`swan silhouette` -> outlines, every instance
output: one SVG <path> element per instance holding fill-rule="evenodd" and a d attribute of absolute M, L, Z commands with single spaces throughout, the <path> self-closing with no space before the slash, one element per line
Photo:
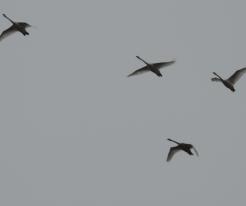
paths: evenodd
<path fill-rule="evenodd" d="M 214 81 L 218 81 L 221 82 L 228 88 L 233 92 L 235 92 L 235 90 L 234 86 L 237 81 L 241 78 L 246 71 L 246 68 L 243 68 L 236 71 L 236 72 L 227 79 L 224 79 L 220 77 L 217 73 L 213 72 L 214 75 L 218 77 L 215 77 L 210 80 Z"/>
<path fill-rule="evenodd" d="M 175 60 L 170 61 L 166 62 L 153 63 L 149 63 L 144 60 L 138 56 L 136 56 L 137 58 L 146 64 L 147 65 L 139 69 L 128 75 L 128 77 L 139 74 L 150 71 L 156 74 L 157 76 L 162 77 L 162 75 L 159 70 L 161 68 L 165 66 L 168 66 L 176 62 L 175 61 Z"/>
<path fill-rule="evenodd" d="M 168 140 L 177 144 L 177 146 L 173 147 L 170 148 L 167 158 L 168 163 L 169 162 L 177 152 L 182 150 L 189 154 L 189 155 L 193 155 L 192 151 L 190 150 L 193 149 L 196 155 L 199 156 L 198 152 L 194 146 L 192 144 L 180 143 L 169 138 L 166 140 Z"/>
<path fill-rule="evenodd" d="M 27 28 L 32 26 L 25 22 L 15 22 L 9 18 L 6 14 L 3 14 L 4 17 L 9 20 L 12 24 L 9 28 L 3 31 L 0 36 L 0 41 L 7 37 L 13 33 L 17 32 L 21 32 L 24 36 L 30 34 L 26 31 L 26 27 Z"/>

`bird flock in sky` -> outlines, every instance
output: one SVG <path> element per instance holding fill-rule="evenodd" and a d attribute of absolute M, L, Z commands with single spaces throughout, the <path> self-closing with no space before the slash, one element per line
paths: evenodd
<path fill-rule="evenodd" d="M 175 63 L 175 60 L 168 61 L 164 62 L 154 63 L 149 63 L 144 60 L 141 57 L 137 56 L 136 57 L 145 64 L 145 66 L 141 68 L 136 70 L 128 75 L 128 77 L 134 76 L 140 74 L 151 71 L 159 77 L 163 77 L 160 71 L 160 69 L 171 65 Z M 24 36 L 30 34 L 25 29 L 32 26 L 25 22 L 16 22 L 11 19 L 5 14 L 2 16 L 9 20 L 12 24 L 9 28 L 3 31 L 0 36 L 0 41 L 12 34 L 16 32 L 21 32 Z M 234 87 L 235 83 L 239 80 L 246 71 L 246 67 L 238 70 L 233 73 L 228 79 L 224 79 L 216 73 L 214 72 L 212 73 L 216 76 L 211 79 L 212 81 L 221 82 L 222 84 L 233 92 L 235 92 L 235 88 Z M 190 155 L 193 155 L 192 151 L 193 149 L 195 153 L 198 157 L 198 152 L 195 147 L 191 144 L 184 143 L 180 143 L 176 141 L 169 138 L 166 140 L 168 140 L 176 144 L 177 144 L 177 146 L 171 147 L 167 156 L 167 161 L 170 161 L 177 152 L 182 151 L 183 151 Z"/>

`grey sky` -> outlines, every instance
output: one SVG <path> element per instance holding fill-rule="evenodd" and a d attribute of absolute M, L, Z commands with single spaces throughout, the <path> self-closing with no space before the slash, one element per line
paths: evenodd
<path fill-rule="evenodd" d="M 243 205 L 245 201 L 246 178 L 245 149 L 245 114 L 246 80 L 244 76 L 236 85 L 236 92 L 232 93 L 221 84 L 210 82 L 213 70 L 224 77 L 228 77 L 237 69 L 246 66 L 246 36 L 245 21 L 246 17 L 244 1 L 209 0 L 205 1 L 189 0 L 185 1 L 165 0 L 154 1 L 138 0 L 115 1 L 111 0 L 98 1 L 18 0 L 1 0 L 1 11 L 17 21 L 26 21 L 38 28 L 29 28 L 30 36 L 25 37 L 20 34 L 15 34 L 1 41 L 0 110 L 0 161 L 1 165 L 0 180 L 0 204 L 8 206 L 98 205 L 102 206 L 125 205 L 165 205 L 174 206 L 182 204 L 207 206 L 208 205 Z M 170 60 L 176 57 L 177 63 L 162 70 L 163 78 L 159 78 L 153 74 L 149 73 L 129 78 L 125 76 L 144 65 L 134 56 L 138 55 L 151 62 Z M 194 144 L 200 153 L 199 158 L 180 153 L 169 163 L 165 161 L 168 150 L 172 143 L 165 141 L 167 137 Z M 2 17 L 0 21 L 0 31 L 4 30 L 11 24 Z"/>

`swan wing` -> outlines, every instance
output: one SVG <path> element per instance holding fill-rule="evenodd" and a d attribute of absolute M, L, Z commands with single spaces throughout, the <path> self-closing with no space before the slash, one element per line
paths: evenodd
<path fill-rule="evenodd" d="M 152 66 L 156 68 L 157 69 L 159 69 L 170 65 L 175 63 L 175 60 L 171 60 L 173 61 L 163 62 L 161 62 L 152 64 Z"/>
<path fill-rule="evenodd" d="M 241 69 L 240 69 L 235 72 L 232 76 L 227 79 L 227 81 L 231 83 L 231 84 L 235 84 L 243 75 L 246 71 L 246 67 Z"/>
<path fill-rule="evenodd" d="M 13 24 L 12 26 L 2 32 L 0 36 L 0 41 L 7 37 L 15 32 L 16 32 L 16 30 Z"/>
<path fill-rule="evenodd" d="M 167 158 L 168 163 L 179 150 L 180 152 L 180 149 L 177 145 L 176 147 L 172 147 L 170 148 Z"/>
<path fill-rule="evenodd" d="M 150 71 L 148 67 L 149 66 L 144 66 L 146 67 L 143 67 L 135 71 L 128 75 L 128 77 L 140 74 Z"/>
<path fill-rule="evenodd" d="M 32 26 L 25 22 L 18 22 L 15 24 L 18 24 L 20 27 L 27 28 Z"/>
<path fill-rule="evenodd" d="M 197 150 L 193 145 L 192 147 L 197 156 L 199 156 L 199 154 Z"/>

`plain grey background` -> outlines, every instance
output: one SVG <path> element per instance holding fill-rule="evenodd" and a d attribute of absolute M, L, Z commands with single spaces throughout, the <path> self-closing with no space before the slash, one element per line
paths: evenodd
<path fill-rule="evenodd" d="M 31 35 L 25 37 L 17 33 L 3 40 L 0 45 L 1 66 L 0 74 L 0 204 L 6 206 L 101 205 L 156 205 L 160 206 L 193 205 L 245 205 L 246 178 L 245 149 L 245 114 L 246 80 L 244 76 L 236 85 L 236 92 L 233 93 L 221 84 L 210 82 L 213 70 L 224 77 L 228 77 L 237 69 L 246 66 L 246 24 L 245 1 L 213 0 L 202 1 L 192 0 L 161 0 L 157 1 L 137 0 L 114 1 L 110 0 L 95 1 L 29 0 L 1 0 L 1 11 L 17 21 L 25 21 L 37 27 L 28 29 Z M 165 75 L 161 78 L 149 73 L 129 78 L 125 76 L 144 65 L 135 57 L 137 54 L 150 62 L 156 62 L 177 59 L 175 64 L 160 71 Z M 167 137 L 194 144 L 200 153 L 198 159 L 179 152 L 170 163 L 166 163 L 166 156 L 172 143 L 165 140 Z M 1 31 L 9 27 L 10 23 L 1 16 L 0 21 Z"/>

